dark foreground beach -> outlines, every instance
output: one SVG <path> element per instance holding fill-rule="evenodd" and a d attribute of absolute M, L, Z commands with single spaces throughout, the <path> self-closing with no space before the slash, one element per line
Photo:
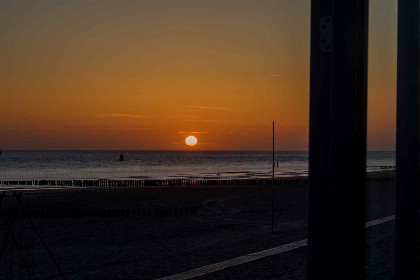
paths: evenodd
<path fill-rule="evenodd" d="M 48 246 L 61 266 L 68 279 L 156 279 L 180 273 L 204 266 L 305 239 L 307 235 L 307 219 L 308 191 L 307 184 L 275 185 L 274 204 L 274 234 L 271 233 L 271 205 L 272 189 L 271 185 L 245 186 L 151 187 L 129 188 L 108 188 L 25 191 L 23 198 L 24 204 Z M 307 246 L 298 249 L 253 261 L 201 276 L 196 279 L 305 279 Z M 393 235 L 393 221 L 367 228 L 367 269 L 368 279 L 390 279 L 392 275 Z M 35 279 L 60 279 L 59 273 L 26 219 L 18 218 L 15 222 L 14 232 L 22 249 L 22 253 Z M 383 218 L 394 214 L 394 171 L 381 171 L 369 173 L 367 202 L 368 210 L 367 221 Z M 19 263 L 19 258 L 15 246 L 13 255 L 7 250 L 8 268 L 4 256 L 0 263 L 0 275 L 11 274 L 10 257 Z M 23 264 L 13 266 L 13 279 L 27 279 Z M 12 207 L 13 199 L 8 198 L 8 208 Z M 2 241 L 6 232 L 3 228 L 0 233 Z"/>

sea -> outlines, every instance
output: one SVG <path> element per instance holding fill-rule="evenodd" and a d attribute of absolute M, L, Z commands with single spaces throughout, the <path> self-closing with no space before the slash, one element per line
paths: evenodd
<path fill-rule="evenodd" d="M 272 152 L 268 151 L 46 151 L 2 151 L 0 158 L 0 181 L 17 180 L 62 180 L 85 179 L 119 179 L 123 180 L 132 179 L 223 179 L 246 178 L 266 178 L 272 175 Z M 275 177 L 300 176 L 306 176 L 308 172 L 308 151 L 275 151 Z M 389 151 L 368 151 L 367 156 L 367 170 L 371 171 L 395 166 L 395 152 Z M 125 161 L 119 161 L 119 157 L 122 152 Z"/>

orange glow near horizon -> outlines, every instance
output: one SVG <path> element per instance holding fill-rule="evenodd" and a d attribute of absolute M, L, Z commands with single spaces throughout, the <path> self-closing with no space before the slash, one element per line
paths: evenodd
<path fill-rule="evenodd" d="M 136 1 L 120 2 L 104 0 L 98 1 L 48 1 L 38 2 L 24 0 L 2 2 L 0 24 L 3 40 L 0 73 L 0 101 L 3 107 L 0 111 L 0 149 L 127 150 L 185 150 L 184 138 L 188 135 L 197 135 L 201 140 L 196 150 L 271 150 L 271 121 L 276 123 L 276 147 L 280 150 L 307 150 L 309 125 L 309 48 L 310 0 L 287 0 L 283 1 L 230 0 L 198 1 L 184 0 Z M 395 142 L 396 12 L 396 0 L 370 2 L 369 88 L 368 147 L 375 150 L 393 149 Z"/>

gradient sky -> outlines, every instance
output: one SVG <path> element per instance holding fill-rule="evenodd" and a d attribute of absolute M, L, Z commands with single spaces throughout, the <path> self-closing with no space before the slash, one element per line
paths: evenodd
<path fill-rule="evenodd" d="M 187 148 L 183 141 L 187 135 L 195 135 L 200 143 L 193 149 L 214 150 L 269 150 L 271 146 L 271 121 L 276 120 L 276 145 L 278 150 L 308 150 L 309 98 L 309 50 L 310 0 L 214 0 L 62 1 L 18 1 L 0 0 L 0 132 L 0 149 L 105 149 L 170 150 Z M 395 145 L 396 70 L 396 26 L 397 0 L 370 0 L 368 150 L 393 150 Z"/>

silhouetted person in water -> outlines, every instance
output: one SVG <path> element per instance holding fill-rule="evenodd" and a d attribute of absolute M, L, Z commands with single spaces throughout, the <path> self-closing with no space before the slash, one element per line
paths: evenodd
<path fill-rule="evenodd" d="M 120 154 L 119 159 L 119 161 L 124 161 L 124 157 L 123 154 Z"/>

